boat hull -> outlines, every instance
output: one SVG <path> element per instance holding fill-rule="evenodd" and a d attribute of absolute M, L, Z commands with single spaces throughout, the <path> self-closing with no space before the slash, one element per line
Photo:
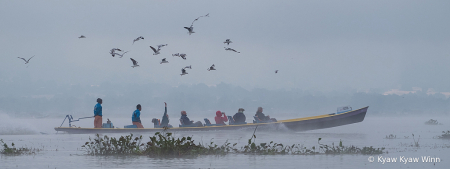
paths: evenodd
<path fill-rule="evenodd" d="M 285 129 L 295 131 L 303 131 L 328 128 L 361 122 L 364 120 L 368 107 L 365 107 L 360 109 L 354 110 L 348 112 L 337 114 L 329 114 L 318 116 L 284 120 L 279 121 L 270 123 L 251 123 L 239 125 L 212 126 L 196 127 L 181 127 L 171 128 L 167 131 L 198 131 L 231 130 L 238 130 L 253 129 L 258 125 L 258 129 L 265 130 L 281 130 Z M 161 131 L 165 129 L 159 128 L 86 128 L 64 127 L 55 127 L 56 131 L 66 132 L 71 134 L 114 133 L 149 133 Z"/>

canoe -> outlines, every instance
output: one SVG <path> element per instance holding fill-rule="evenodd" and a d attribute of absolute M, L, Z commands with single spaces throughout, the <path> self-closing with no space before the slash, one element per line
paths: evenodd
<path fill-rule="evenodd" d="M 169 131 L 203 131 L 226 130 L 234 130 L 255 129 L 256 126 L 258 126 L 258 130 L 280 130 L 303 131 L 328 128 L 351 124 L 361 122 L 364 120 L 368 107 L 364 107 L 359 109 L 349 111 L 341 113 L 335 113 L 316 116 L 301 118 L 282 120 L 276 122 L 264 123 L 251 123 L 236 125 L 213 126 L 193 127 L 177 127 L 166 129 Z M 55 127 L 55 130 L 72 134 L 85 134 L 108 133 L 152 133 L 165 130 L 161 128 L 97 128 Z"/>

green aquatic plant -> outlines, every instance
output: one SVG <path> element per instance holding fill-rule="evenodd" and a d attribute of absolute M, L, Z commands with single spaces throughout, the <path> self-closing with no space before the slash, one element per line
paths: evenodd
<path fill-rule="evenodd" d="M 16 155 L 31 154 L 35 154 L 40 151 L 39 149 L 25 148 L 27 147 L 16 148 L 14 143 L 11 143 L 11 147 L 1 139 L 0 140 L 0 144 L 2 145 L 2 149 L 0 149 L 0 154 L 11 155 Z"/>
<path fill-rule="evenodd" d="M 354 146 L 344 146 L 341 140 L 338 146 L 334 146 L 334 142 L 331 146 L 320 143 L 321 138 L 318 139 L 319 148 L 317 150 L 315 146 L 308 148 L 301 144 L 285 145 L 280 143 L 276 143 L 272 141 L 268 143 L 256 143 L 256 135 L 254 132 L 252 136 L 248 141 L 248 144 L 240 148 L 236 148 L 237 143 L 232 144 L 227 141 L 223 144 L 219 145 L 215 144 L 212 140 L 207 144 L 196 143 L 190 136 L 186 137 L 176 138 L 171 133 L 161 132 L 156 132 L 146 144 L 142 143 L 142 136 L 133 138 L 132 134 L 126 136 L 122 136 L 118 139 L 105 136 L 101 137 L 97 134 L 93 139 L 89 138 L 89 142 L 86 142 L 83 146 L 89 155 L 144 155 L 152 157 L 162 157 L 166 156 L 171 157 L 209 155 L 225 155 L 229 153 L 242 154 L 265 155 L 281 155 L 285 154 L 296 155 L 334 154 L 382 154 L 384 149 L 384 148 L 363 147 L 362 149 Z"/>
<path fill-rule="evenodd" d="M 435 137 L 435 138 L 442 139 L 450 139 L 450 130 L 446 131 L 442 131 L 443 134 L 440 136 Z"/>

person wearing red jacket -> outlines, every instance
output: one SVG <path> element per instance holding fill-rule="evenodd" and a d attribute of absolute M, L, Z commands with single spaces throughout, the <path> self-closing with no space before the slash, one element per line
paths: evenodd
<path fill-rule="evenodd" d="M 218 124 L 227 125 L 224 123 L 228 121 L 227 115 L 226 117 L 225 112 L 218 111 L 217 110 L 216 115 L 215 119 L 217 125 Z"/>

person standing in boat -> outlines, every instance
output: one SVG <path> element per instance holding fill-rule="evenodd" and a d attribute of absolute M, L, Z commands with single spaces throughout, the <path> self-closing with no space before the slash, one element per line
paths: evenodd
<path fill-rule="evenodd" d="M 133 112 L 132 117 L 132 121 L 133 125 L 136 125 L 138 129 L 139 128 L 144 128 L 141 122 L 140 117 L 141 112 L 140 114 L 140 112 L 142 109 L 140 104 L 139 103 L 136 107 L 136 110 Z"/>
<path fill-rule="evenodd" d="M 262 107 L 258 107 L 258 109 L 255 115 L 257 117 L 258 117 L 259 120 L 263 122 L 275 122 L 278 121 L 274 118 L 270 118 L 270 116 L 266 116 L 261 112 L 263 112 L 263 108 Z"/>
<path fill-rule="evenodd" d="M 94 128 L 102 128 L 102 108 L 101 103 L 102 105 L 102 100 L 103 99 L 99 98 L 97 99 L 97 103 L 94 108 Z"/>
<path fill-rule="evenodd" d="M 225 112 L 218 111 L 217 110 L 216 115 L 215 119 L 217 125 L 218 124 L 227 125 L 224 123 L 228 121 L 226 114 L 225 116 Z"/>
<path fill-rule="evenodd" d="M 169 127 L 169 117 L 167 113 L 167 103 L 165 102 L 164 101 L 165 105 L 165 112 L 164 112 L 160 126 L 163 127 Z"/>
<path fill-rule="evenodd" d="M 182 121 L 183 125 L 192 125 L 197 127 L 201 127 L 204 125 L 199 121 L 198 121 L 194 123 L 194 121 L 191 121 L 187 116 L 186 111 L 181 111 L 181 116 L 180 120 Z"/>
<path fill-rule="evenodd" d="M 246 111 L 242 108 L 239 108 L 238 110 L 238 114 L 237 112 L 233 117 L 233 118 L 236 124 L 237 123 L 244 123 L 246 121 L 246 117 L 243 112 Z"/>

